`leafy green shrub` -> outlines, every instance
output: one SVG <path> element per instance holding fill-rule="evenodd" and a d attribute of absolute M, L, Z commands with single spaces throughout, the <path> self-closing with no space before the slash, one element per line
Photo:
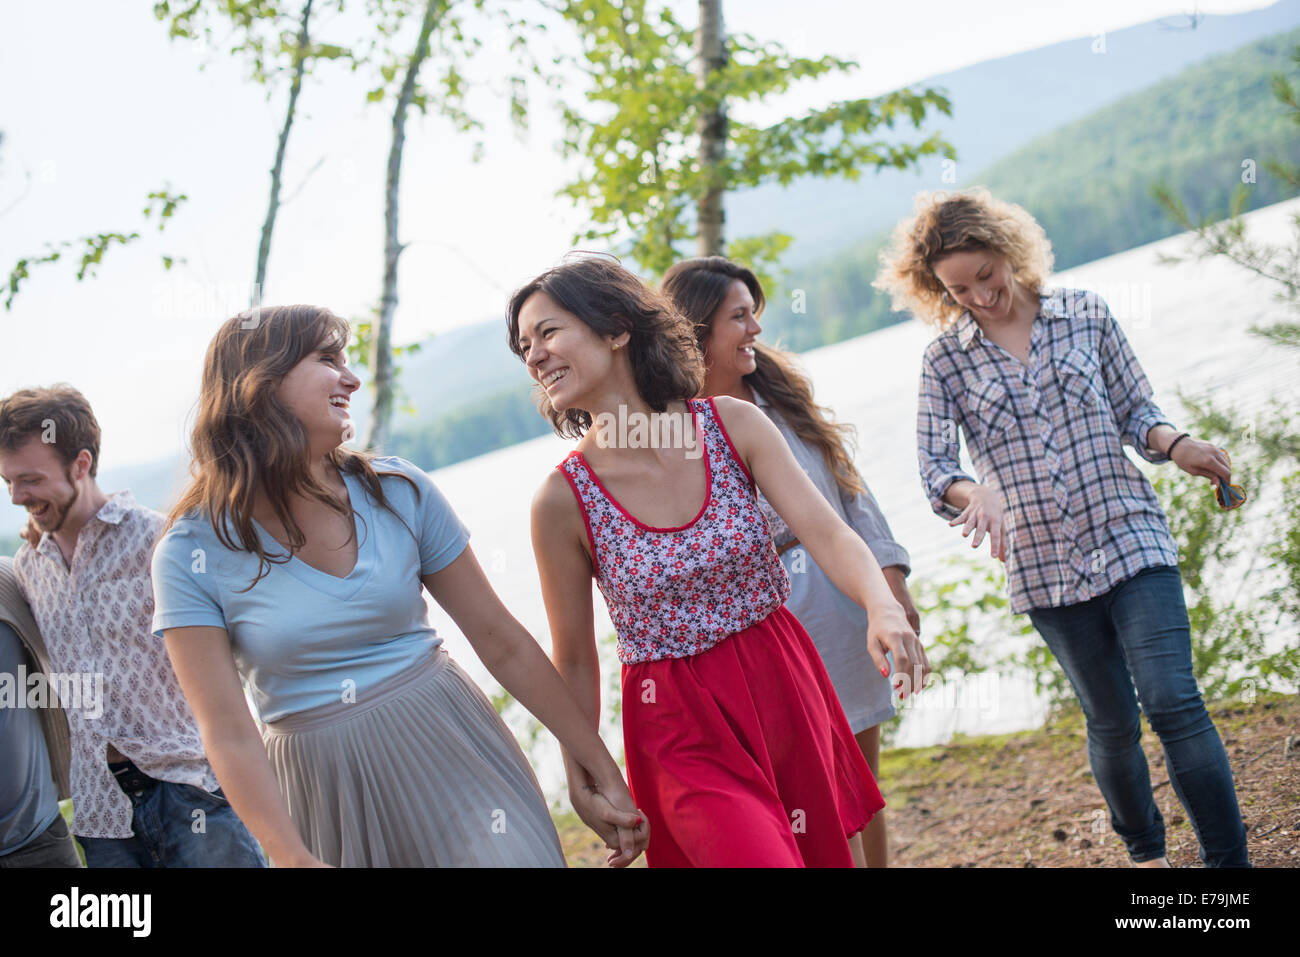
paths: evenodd
<path fill-rule="evenodd" d="M 1292 691 L 1300 680 L 1300 478 L 1300 440 L 1296 434 L 1297 414 L 1278 400 L 1264 413 L 1249 421 L 1234 410 L 1215 407 L 1209 400 L 1180 397 L 1186 412 L 1186 431 L 1230 449 L 1236 483 L 1244 486 L 1251 499 L 1241 508 L 1226 512 L 1216 506 L 1207 479 L 1190 476 L 1170 464 L 1151 468 L 1153 484 L 1178 546 L 1191 630 L 1194 673 L 1206 698 L 1212 700 L 1269 690 Z M 1036 692 L 1046 698 L 1052 718 L 1075 703 L 1067 678 L 1026 617 L 1011 615 L 1001 567 L 986 557 L 951 558 L 939 581 L 919 580 L 913 586 L 932 669 L 949 677 L 953 671 L 974 674 L 993 669 L 1019 669 L 1033 675 Z M 887 742 L 897 730 L 891 725 L 885 729 Z"/>

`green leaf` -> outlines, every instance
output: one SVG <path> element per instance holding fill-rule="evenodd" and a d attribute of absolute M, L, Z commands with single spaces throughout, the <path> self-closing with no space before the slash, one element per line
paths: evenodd
<path fill-rule="evenodd" d="M 729 62 L 701 88 L 694 75 L 694 34 L 680 25 L 667 5 L 629 0 L 615 7 L 600 0 L 570 0 L 559 6 L 566 20 L 578 33 L 583 52 L 576 63 L 588 82 L 585 111 L 562 105 L 563 153 L 581 160 L 579 175 L 558 192 L 583 208 L 591 222 L 574 240 L 601 238 L 615 240 L 619 251 L 652 276 L 658 276 L 682 254 L 679 244 L 695 237 L 694 205 L 712 188 L 731 192 L 772 182 L 787 184 L 806 175 L 856 177 L 865 169 L 914 166 L 924 155 L 956 155 L 937 133 L 911 145 L 871 135 L 900 116 L 918 125 L 933 113 L 950 114 L 951 103 L 941 90 L 901 91 L 878 98 L 850 101 L 782 120 L 763 130 L 730 118 L 722 163 L 706 166 L 699 161 L 698 118 L 732 102 L 760 103 L 785 92 L 797 81 L 855 69 L 856 63 L 832 57 L 804 58 L 791 56 L 779 43 L 761 43 L 745 35 L 729 37 Z M 781 252 L 769 239 L 764 247 L 741 241 L 730 248 L 774 268 Z"/>

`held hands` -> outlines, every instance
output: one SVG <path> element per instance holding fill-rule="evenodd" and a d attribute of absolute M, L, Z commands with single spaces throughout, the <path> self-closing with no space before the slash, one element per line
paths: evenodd
<path fill-rule="evenodd" d="M 620 777 L 616 785 L 612 783 L 603 788 L 591 783 L 576 784 L 570 787 L 570 799 L 575 811 L 587 826 L 596 832 L 612 852 L 606 860 L 610 867 L 627 867 L 648 847 L 650 829 L 644 813 L 637 809 L 626 786 Z"/>
<path fill-rule="evenodd" d="M 976 535 L 970 544 L 977 549 L 987 534 L 992 556 L 1005 562 L 1007 546 L 1004 509 L 999 492 L 984 485 L 975 485 L 970 491 L 967 505 L 956 518 L 950 521 L 950 526 L 963 525 L 962 534 L 967 538 L 973 530 Z"/>

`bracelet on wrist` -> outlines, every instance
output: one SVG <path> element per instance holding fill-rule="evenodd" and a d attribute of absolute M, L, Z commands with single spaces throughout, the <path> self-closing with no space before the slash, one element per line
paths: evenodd
<path fill-rule="evenodd" d="M 1172 459 L 1172 453 L 1177 444 L 1184 439 L 1189 437 L 1189 433 L 1183 432 L 1178 435 L 1169 446 L 1166 452 L 1164 453 L 1166 457 Z"/>

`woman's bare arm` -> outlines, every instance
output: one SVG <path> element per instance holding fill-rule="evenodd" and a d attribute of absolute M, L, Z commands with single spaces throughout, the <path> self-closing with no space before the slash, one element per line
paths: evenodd
<path fill-rule="evenodd" d="M 202 741 L 210 763 L 232 808 L 277 867 L 325 866 L 311 854 L 290 817 L 262 741 L 248 707 L 230 649 L 228 634 L 222 627 L 174 627 L 163 632 L 169 658 L 198 725 Z"/>
<path fill-rule="evenodd" d="M 547 478 L 534 497 L 531 510 L 531 538 L 552 640 L 552 655 L 557 669 L 571 690 L 590 726 L 598 729 L 601 704 L 600 676 L 592 598 L 592 563 L 579 535 L 586 535 L 581 513 L 565 478 L 555 470 Z"/>
<path fill-rule="evenodd" d="M 629 863 L 644 849 L 646 829 L 635 831 L 640 817 L 619 769 L 596 732 L 595 727 L 559 673 L 527 630 L 509 613 L 492 588 L 469 546 L 443 570 L 422 577 L 425 585 L 466 636 L 483 663 L 500 684 L 549 729 L 560 742 L 566 756 L 566 770 L 570 759 L 586 778 L 591 780 L 610 805 L 603 813 L 605 829 L 597 828 L 604 836 L 606 830 L 617 838 L 622 863 Z"/>
<path fill-rule="evenodd" d="M 583 545 L 586 533 L 583 515 L 564 476 L 553 470 L 540 487 L 532 502 L 531 521 L 532 542 L 552 639 L 552 657 L 591 729 L 598 729 L 601 704 L 600 674 L 592 600 L 592 561 Z M 585 822 L 604 837 L 606 845 L 613 849 L 619 842 L 603 832 L 597 819 L 598 785 L 566 749 L 563 754 L 571 802 Z M 618 855 L 610 857 L 610 863 L 619 864 Z"/>
<path fill-rule="evenodd" d="M 886 651 L 893 651 L 895 673 L 909 676 L 912 690 L 918 690 L 930 668 L 917 638 L 872 553 L 858 534 L 841 520 L 800 467 L 780 432 L 761 410 L 745 402 L 721 396 L 714 400 L 733 443 L 762 493 L 837 587 L 869 613 L 868 648 L 878 668 L 887 675 Z"/>
<path fill-rule="evenodd" d="M 502 686 L 554 733 L 568 752 L 603 783 L 622 780 L 618 768 L 595 733 L 595 726 L 575 701 L 569 687 L 528 631 L 509 613 L 491 587 L 469 546 L 445 568 L 423 578 L 430 592 L 466 636 L 483 663 Z"/>

